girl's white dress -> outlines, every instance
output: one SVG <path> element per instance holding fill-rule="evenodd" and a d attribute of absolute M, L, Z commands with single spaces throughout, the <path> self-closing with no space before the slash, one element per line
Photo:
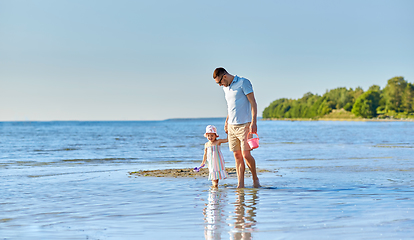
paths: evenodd
<path fill-rule="evenodd" d="M 225 164 L 224 159 L 221 152 L 220 147 L 219 145 L 211 145 L 207 147 L 207 160 L 209 172 L 209 178 L 207 179 L 211 180 L 224 179 L 228 177 L 228 174 L 225 169 Z"/>

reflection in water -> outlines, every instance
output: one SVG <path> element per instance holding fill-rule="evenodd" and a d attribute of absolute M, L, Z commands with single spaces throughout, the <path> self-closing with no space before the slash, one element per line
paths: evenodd
<path fill-rule="evenodd" d="M 223 192 L 216 188 L 211 188 L 209 191 L 208 202 L 205 207 L 203 211 L 204 219 L 206 223 L 205 228 L 205 239 L 212 239 L 216 240 L 221 239 L 221 235 L 223 228 L 225 224 L 225 216 L 224 209 L 226 198 L 226 191 Z"/>
<path fill-rule="evenodd" d="M 256 223 L 256 207 L 258 200 L 258 189 L 237 189 L 235 192 L 235 202 L 227 205 L 227 191 L 211 188 L 209 191 L 208 202 L 203 210 L 205 225 L 205 232 L 204 230 L 205 239 L 212 239 L 217 240 L 221 239 L 222 232 L 225 231 L 225 226 L 230 226 L 230 239 L 234 239 L 238 240 L 245 239 L 252 239 L 252 232 L 254 231 Z M 232 209 L 229 216 L 225 210 L 225 209 L 229 207 Z M 226 225 L 226 220 L 230 222 Z"/>
<path fill-rule="evenodd" d="M 234 228 L 230 231 L 231 237 L 230 239 L 252 239 L 252 232 L 254 230 L 256 223 L 256 206 L 258 199 L 257 193 L 258 189 L 241 189 L 236 191 L 236 200 L 234 204 L 235 208 L 233 216 L 229 217 L 234 220 L 234 224 L 231 224 Z"/>

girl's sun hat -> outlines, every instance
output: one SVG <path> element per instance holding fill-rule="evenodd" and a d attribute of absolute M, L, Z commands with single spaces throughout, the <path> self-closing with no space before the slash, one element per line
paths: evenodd
<path fill-rule="evenodd" d="M 208 133 L 213 133 L 218 137 L 220 136 L 217 134 L 217 130 L 215 126 L 211 125 L 209 125 L 206 127 L 206 131 L 204 135 L 206 138 Z"/>

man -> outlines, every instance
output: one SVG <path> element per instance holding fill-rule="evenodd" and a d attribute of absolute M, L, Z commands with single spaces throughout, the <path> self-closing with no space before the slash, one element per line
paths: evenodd
<path fill-rule="evenodd" d="M 228 112 L 225 124 L 225 132 L 228 133 L 228 138 L 230 151 L 233 151 L 238 179 L 238 188 L 244 188 L 244 183 L 245 161 L 251 172 L 253 180 L 253 187 L 258 188 L 260 185 L 256 170 L 256 165 L 255 160 L 251 154 L 251 149 L 247 142 L 249 133 L 257 133 L 257 106 L 252 86 L 249 80 L 238 76 L 229 74 L 224 68 L 216 68 L 212 75 L 216 83 L 223 87 L 228 108 Z"/>

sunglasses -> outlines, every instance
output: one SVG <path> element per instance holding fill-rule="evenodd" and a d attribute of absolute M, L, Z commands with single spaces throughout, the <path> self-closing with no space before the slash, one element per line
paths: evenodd
<path fill-rule="evenodd" d="M 219 81 L 218 80 L 217 84 L 222 85 L 222 82 L 221 84 L 223 77 L 227 74 L 223 74 Z"/>

